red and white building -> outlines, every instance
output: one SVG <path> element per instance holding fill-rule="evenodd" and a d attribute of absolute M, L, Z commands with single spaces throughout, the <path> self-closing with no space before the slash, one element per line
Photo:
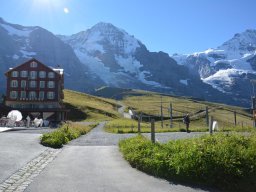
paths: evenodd
<path fill-rule="evenodd" d="M 64 107 L 63 103 L 64 95 L 63 91 L 64 87 L 64 76 L 63 69 L 58 68 L 54 69 L 47 66 L 35 59 L 30 59 L 30 60 L 16 67 L 9 69 L 5 74 L 7 78 L 7 85 L 6 94 L 5 105 L 14 109 L 21 111 L 24 116 L 28 115 L 39 116 L 44 119 L 55 121 L 59 121 L 67 119 L 67 111 Z"/>

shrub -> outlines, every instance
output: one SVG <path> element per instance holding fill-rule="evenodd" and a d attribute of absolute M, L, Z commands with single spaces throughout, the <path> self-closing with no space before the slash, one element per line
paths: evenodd
<path fill-rule="evenodd" d="M 50 133 L 46 133 L 42 135 L 41 140 L 41 144 L 45 146 L 55 148 L 59 148 L 63 147 L 63 145 L 68 143 L 68 142 L 81 136 L 82 135 L 83 135 L 90 131 L 96 125 L 90 125 L 86 126 L 77 124 L 75 123 L 73 123 L 68 125 L 66 124 L 64 125 L 60 128 Z"/>
<path fill-rule="evenodd" d="M 186 139 L 182 140 L 172 141 L 166 144 L 153 144 L 148 140 L 141 136 L 124 140 L 119 143 L 120 149 L 123 152 L 125 159 L 129 161 L 132 166 L 153 175 L 165 178 L 172 181 L 176 181 L 188 183 L 200 184 L 217 187 L 225 190 L 250 191 L 255 190 L 256 186 L 256 136 L 253 134 L 249 136 L 244 136 L 236 134 L 229 135 L 225 134 L 216 134 L 214 135 L 206 135 L 200 138 Z"/>

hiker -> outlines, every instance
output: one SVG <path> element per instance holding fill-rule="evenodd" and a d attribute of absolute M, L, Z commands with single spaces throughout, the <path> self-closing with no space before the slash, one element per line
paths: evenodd
<path fill-rule="evenodd" d="M 189 127 L 190 121 L 189 114 L 187 114 L 183 119 L 183 121 L 186 125 L 186 130 L 188 134 L 189 131 Z"/>

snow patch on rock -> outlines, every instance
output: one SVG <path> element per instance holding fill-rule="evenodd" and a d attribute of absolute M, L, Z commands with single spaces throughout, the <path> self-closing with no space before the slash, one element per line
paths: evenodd
<path fill-rule="evenodd" d="M 250 72 L 246 70 L 232 69 L 228 69 L 224 70 L 220 70 L 218 71 L 214 74 L 206 78 L 202 79 L 203 82 L 208 84 L 212 86 L 214 88 L 224 93 L 226 92 L 225 89 L 226 87 L 230 87 L 233 83 L 233 79 L 234 77 L 238 77 L 245 73 L 249 73 Z"/>
<path fill-rule="evenodd" d="M 125 72 L 136 73 L 136 74 L 140 72 L 140 69 L 143 65 L 133 57 L 131 55 L 125 58 L 125 57 L 119 55 L 115 55 L 115 58 L 118 64 L 122 67 Z"/>
<path fill-rule="evenodd" d="M 23 37 L 29 37 L 30 33 L 35 29 L 33 27 L 33 29 L 25 27 L 21 29 L 17 29 L 12 26 L 6 24 L 2 24 L 1 22 L 0 26 L 2 26 L 8 33 L 8 34 L 13 36 L 15 35 Z"/>
<path fill-rule="evenodd" d="M 19 59 L 19 56 L 15 54 L 11 57 L 16 60 Z"/>
<path fill-rule="evenodd" d="M 180 83 L 185 85 L 188 86 L 188 80 L 187 79 L 185 80 L 181 80 L 179 81 Z"/>

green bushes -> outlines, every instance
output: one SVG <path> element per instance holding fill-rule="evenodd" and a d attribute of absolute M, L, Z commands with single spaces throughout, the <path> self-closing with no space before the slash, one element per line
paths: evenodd
<path fill-rule="evenodd" d="M 256 137 L 254 134 L 249 136 L 243 136 L 236 134 L 229 135 L 223 134 L 217 134 L 212 136 L 206 135 L 200 138 L 172 141 L 166 144 L 153 144 L 148 140 L 141 136 L 124 140 L 119 143 L 120 149 L 123 152 L 125 159 L 129 161 L 132 166 L 153 175 L 165 178 L 171 181 L 177 181 L 181 182 L 212 186 L 222 189 L 228 190 L 247 191 L 251 191 L 256 189 Z"/>
<path fill-rule="evenodd" d="M 42 145 L 54 148 L 60 148 L 65 144 L 66 144 L 70 141 L 79 137 L 82 135 L 83 135 L 90 131 L 96 125 L 81 125 L 74 123 L 73 124 L 65 125 L 64 125 L 60 128 L 50 133 L 46 133 L 42 135 L 41 139 L 41 143 Z"/>

